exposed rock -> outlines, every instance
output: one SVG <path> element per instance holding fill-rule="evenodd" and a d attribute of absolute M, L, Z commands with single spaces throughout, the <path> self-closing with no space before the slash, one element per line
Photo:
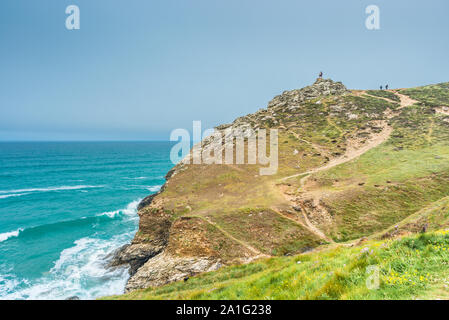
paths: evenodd
<path fill-rule="evenodd" d="M 158 193 L 145 198 L 147 203 L 139 205 L 139 209 L 138 213 L 140 217 L 139 224 L 139 231 L 134 238 L 132 244 L 126 245 L 120 248 L 113 253 L 113 257 L 108 267 L 115 267 L 125 265 L 130 265 L 129 274 L 134 275 L 140 267 L 151 258 L 162 252 L 167 245 L 169 236 L 169 231 L 171 224 L 170 219 L 170 215 L 164 212 L 164 210 L 157 208 L 157 206 L 153 201 Z"/>
<path fill-rule="evenodd" d="M 286 91 L 269 102 L 268 108 L 274 108 L 283 107 L 287 105 L 296 105 L 301 103 L 305 101 L 317 98 L 321 96 L 338 95 L 345 94 L 349 92 L 345 86 L 340 82 L 335 82 L 330 79 L 318 79 L 313 85 L 300 89 L 290 91 Z"/>
<path fill-rule="evenodd" d="M 441 107 L 437 107 L 433 110 L 437 113 L 439 113 L 445 115 L 449 115 L 449 107 L 447 106 L 439 106 Z"/>
<path fill-rule="evenodd" d="M 144 208 L 145 207 L 150 206 L 150 205 L 153 201 L 153 200 L 156 196 L 164 191 L 166 184 L 164 184 L 160 189 L 159 191 L 144 198 L 138 205 L 137 209 L 138 211 Z M 168 172 L 165 178 L 166 178 L 167 181 L 169 179 L 171 175 L 169 175 L 172 171 L 172 173 L 174 172 L 174 168 Z"/>
<path fill-rule="evenodd" d="M 137 209 L 140 210 L 145 207 L 150 205 L 153 199 L 158 193 L 154 193 L 156 194 L 153 194 L 144 198 L 138 205 Z"/>
<path fill-rule="evenodd" d="M 346 87 L 340 82 L 335 82 L 330 79 L 318 79 L 313 85 L 300 89 L 290 91 L 286 91 L 272 99 L 268 104 L 268 109 L 261 109 L 255 113 L 238 118 L 231 124 L 226 124 L 218 126 L 215 129 L 223 132 L 225 129 L 240 130 L 243 136 L 248 136 L 248 132 L 252 132 L 246 128 L 248 128 L 253 130 L 265 125 L 272 128 L 275 127 L 282 127 L 280 120 L 279 122 L 278 112 L 289 112 L 301 109 L 301 104 L 308 100 L 324 96 L 337 95 L 343 95 L 349 93 Z M 320 104 L 321 100 L 316 102 L 316 104 Z M 336 106 L 337 109 L 342 107 Z M 236 134 L 235 130 L 232 134 Z M 180 169 L 178 167 L 175 172 Z"/>
<path fill-rule="evenodd" d="M 139 268 L 147 262 L 151 258 L 158 254 L 163 250 L 163 246 L 158 247 L 151 244 L 129 244 L 123 246 L 114 252 L 112 260 L 109 264 L 109 267 L 114 267 L 121 266 L 127 264 L 130 266 L 129 272 L 131 276 L 135 274 Z"/>
<path fill-rule="evenodd" d="M 142 266 L 129 280 L 126 287 L 127 292 L 138 289 L 159 286 L 172 282 L 182 280 L 202 272 L 207 272 L 216 270 L 221 267 L 221 263 L 217 260 L 199 257 L 174 257 L 164 252 L 151 259 Z"/>

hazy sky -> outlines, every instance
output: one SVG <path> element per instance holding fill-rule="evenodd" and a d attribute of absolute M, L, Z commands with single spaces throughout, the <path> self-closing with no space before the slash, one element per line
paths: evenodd
<path fill-rule="evenodd" d="M 205 128 L 227 122 L 266 106 L 271 98 L 285 90 L 299 88 L 312 83 L 320 70 L 333 79 L 341 81 L 350 88 L 378 88 L 380 84 L 389 83 L 391 87 L 406 87 L 449 81 L 449 1 L 373 0 L 317 1 L 281 0 L 51 0 L 0 0 L 0 140 L 168 140 L 171 130 L 178 128 L 191 129 L 193 120 L 201 120 Z M 69 31 L 65 26 L 65 8 L 72 4 L 78 5 L 81 12 L 81 29 Z M 365 28 L 365 8 L 371 4 L 380 6 L 380 30 L 370 31 Z"/>

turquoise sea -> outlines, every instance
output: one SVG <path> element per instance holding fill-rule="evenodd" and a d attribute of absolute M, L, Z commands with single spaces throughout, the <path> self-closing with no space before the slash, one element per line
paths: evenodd
<path fill-rule="evenodd" d="M 114 250 L 131 241 L 138 227 L 137 205 L 142 198 L 158 191 L 165 181 L 164 176 L 173 165 L 169 159 L 171 144 L 167 142 L 33 142 L 14 143 L 0 143 L 0 299 L 62 299 L 73 296 L 83 299 L 92 299 L 100 296 L 122 293 L 129 274 L 125 268 L 110 270 L 106 266 Z"/>

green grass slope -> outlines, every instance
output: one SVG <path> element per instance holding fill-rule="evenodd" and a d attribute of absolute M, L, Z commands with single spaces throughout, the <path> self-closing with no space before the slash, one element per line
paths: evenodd
<path fill-rule="evenodd" d="M 192 278 L 185 282 L 177 282 L 161 287 L 135 291 L 121 296 L 109 297 L 111 299 L 285 299 L 293 300 L 300 299 L 440 299 L 449 298 L 448 284 L 449 280 L 449 231 L 438 231 L 432 233 L 384 241 L 369 241 L 359 246 L 350 247 L 340 246 L 323 250 L 319 252 L 304 254 L 292 257 L 283 257 L 266 259 L 245 265 L 227 267 L 215 272 L 205 273 Z M 376 274 L 378 274 L 378 286 L 376 286 Z"/>

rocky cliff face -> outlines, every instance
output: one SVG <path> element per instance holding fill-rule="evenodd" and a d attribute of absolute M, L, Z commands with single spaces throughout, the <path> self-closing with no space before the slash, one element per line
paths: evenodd
<path fill-rule="evenodd" d="M 324 244 L 364 236 L 387 227 L 404 217 L 400 203 L 382 204 L 385 210 L 378 210 L 364 201 L 385 197 L 385 193 L 368 181 L 352 178 L 348 180 L 314 177 L 320 172 L 352 160 L 388 140 L 394 150 L 400 151 L 410 145 L 417 146 L 423 141 L 417 133 L 410 133 L 415 127 L 417 114 L 433 117 L 432 109 L 411 99 L 407 105 L 402 105 L 400 92 L 390 92 L 399 101 L 370 95 L 363 91 L 351 92 L 341 83 L 319 78 L 313 85 L 297 90 L 287 91 L 270 101 L 267 108 L 237 119 L 233 123 L 220 126 L 216 129 L 222 132 L 230 128 L 245 137 L 245 129 L 261 129 L 276 128 L 279 132 L 279 168 L 276 174 L 269 176 L 259 176 L 260 165 L 194 165 L 185 160 L 174 167 L 167 175 L 167 181 L 160 192 L 143 200 L 139 207 L 140 225 L 133 242 L 116 253 L 112 265 L 130 264 L 130 276 L 126 291 L 178 281 L 199 273 L 214 270 L 226 265 L 246 263 L 262 257 L 288 255 L 303 252 Z M 443 132 L 447 123 L 444 118 L 433 120 L 433 132 Z M 345 207 L 346 203 L 356 199 L 361 219 L 352 215 L 351 206 Z M 409 202 L 418 201 L 412 197 Z"/>
<path fill-rule="evenodd" d="M 300 89 L 290 91 L 286 91 L 269 102 L 268 108 L 277 107 L 293 106 L 298 105 L 308 100 L 311 100 L 319 97 L 323 97 L 335 95 L 340 95 L 349 93 L 346 87 L 340 82 L 335 82 L 330 79 L 317 79 L 313 85 Z"/>
<path fill-rule="evenodd" d="M 217 127 L 217 129 L 222 130 L 230 127 L 231 126 L 236 127 L 239 125 L 246 125 L 250 124 L 253 129 L 264 127 L 264 124 L 270 123 L 270 127 L 276 127 L 281 122 L 276 112 L 288 112 L 300 108 L 301 104 L 306 101 L 315 99 L 320 97 L 344 95 L 349 93 L 346 87 L 340 82 L 335 82 L 330 79 L 317 79 L 313 85 L 300 89 L 286 91 L 272 99 L 268 104 L 268 108 L 262 109 L 255 113 L 238 118 L 231 124 L 222 125 Z"/>
<path fill-rule="evenodd" d="M 181 218 L 177 218 L 177 213 L 165 204 L 164 189 L 179 182 L 172 182 L 172 177 L 192 167 L 187 165 L 185 159 L 168 173 L 166 177 L 167 181 L 161 191 L 144 199 L 139 206 L 140 225 L 139 230 L 131 244 L 125 246 L 117 251 L 110 266 L 116 266 L 126 264 L 130 265 L 130 277 L 126 290 L 128 291 L 153 286 L 158 286 L 173 281 L 180 280 L 198 273 L 213 270 L 230 263 L 245 263 L 267 254 L 246 243 L 242 243 L 213 222 L 208 216 L 191 218 L 187 223 L 185 219 L 191 213 L 192 207 L 187 205 Z M 299 90 L 286 91 L 269 102 L 267 109 L 263 109 L 253 114 L 236 119 L 232 124 L 219 126 L 215 129 L 223 131 L 230 127 L 237 129 L 239 133 L 245 135 L 245 128 L 257 129 L 262 128 L 275 128 L 280 126 L 283 121 L 279 116 L 280 113 L 289 112 L 293 109 L 300 109 L 303 102 L 315 99 L 348 94 L 349 92 L 343 84 L 329 79 L 319 79 L 312 85 Z M 310 246 L 306 246 L 301 250 L 306 250 L 314 245 L 318 241 L 312 237 Z M 213 196 L 221 197 L 219 192 Z"/>

